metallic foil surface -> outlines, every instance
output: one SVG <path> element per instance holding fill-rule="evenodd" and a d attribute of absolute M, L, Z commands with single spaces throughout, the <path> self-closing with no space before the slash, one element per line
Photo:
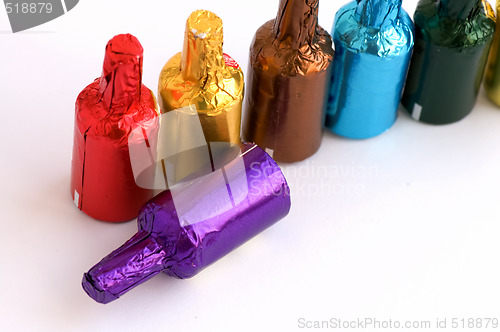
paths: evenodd
<path fill-rule="evenodd" d="M 281 162 L 296 162 L 307 158 L 315 153 L 320 147 L 327 103 L 333 53 L 331 36 L 318 25 L 318 0 L 281 0 L 276 19 L 270 20 L 258 29 L 250 48 L 249 65 L 247 77 L 247 94 L 245 100 L 245 112 L 243 124 L 243 137 L 245 141 L 253 141 L 272 155 L 275 160 Z"/>
<path fill-rule="evenodd" d="M 153 196 L 153 191 L 137 186 L 133 175 L 129 153 L 129 144 L 135 145 L 134 141 L 129 142 L 129 133 L 139 127 L 146 137 L 154 137 L 158 127 L 157 119 L 159 115 L 156 100 L 152 92 L 141 83 L 142 73 L 142 61 L 143 48 L 135 37 L 129 34 L 116 36 L 107 43 L 102 76 L 86 87 L 79 95 L 76 101 L 75 124 L 72 166 L 71 191 L 76 206 L 91 217 L 101 220 L 115 222 L 127 221 L 136 217 L 141 206 Z"/>
<path fill-rule="evenodd" d="M 414 50 L 402 99 L 402 104 L 415 120 L 433 124 L 446 124 L 459 121 L 470 113 L 475 103 L 481 82 L 495 28 L 495 17 L 494 12 L 490 4 L 483 0 L 420 0 L 415 11 L 414 20 L 416 29 Z"/>
<path fill-rule="evenodd" d="M 484 86 L 486 93 L 490 100 L 498 106 L 500 106 L 500 41 L 500 20 L 496 20 L 496 31 L 493 40 L 487 64 L 487 68 L 485 73 L 485 77 Z M 500 1 L 497 0 L 496 5 L 496 11 L 498 15 L 500 8 Z"/>
<path fill-rule="evenodd" d="M 138 232 L 128 241 L 84 274 L 82 285 L 87 294 L 99 303 L 107 303 L 116 299 L 131 289 L 161 272 L 177 278 L 189 278 L 287 215 L 291 205 L 288 185 L 279 167 L 271 157 L 255 144 L 243 143 L 237 146 L 236 157 L 232 156 L 228 162 L 224 157 L 214 163 L 215 172 L 173 187 L 156 196 L 141 209 L 138 219 Z"/>
<path fill-rule="evenodd" d="M 241 114 L 244 91 L 244 83 L 243 74 L 237 63 L 229 56 L 223 53 L 223 33 L 222 20 L 213 13 L 205 10 L 196 10 L 187 18 L 183 50 L 171 58 L 165 65 L 160 74 L 158 88 L 159 102 L 162 113 L 189 106 L 197 110 L 207 142 L 227 142 L 240 143 Z"/>
<path fill-rule="evenodd" d="M 329 105 L 327 111 L 326 126 L 335 133 L 342 136 L 358 139 L 369 138 L 380 134 L 390 128 L 395 121 L 413 47 L 414 26 L 409 16 L 401 7 L 402 0 L 356 0 L 345 5 L 336 13 L 332 34 L 335 47 Z"/>

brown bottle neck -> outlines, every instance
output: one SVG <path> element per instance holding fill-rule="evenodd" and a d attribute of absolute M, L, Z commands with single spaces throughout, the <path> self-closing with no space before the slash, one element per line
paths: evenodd
<path fill-rule="evenodd" d="M 273 29 L 276 36 L 276 41 L 288 43 L 293 49 L 297 49 L 306 44 L 312 43 L 316 32 L 316 28 L 318 24 L 318 0 L 280 0 L 278 12 Z"/>

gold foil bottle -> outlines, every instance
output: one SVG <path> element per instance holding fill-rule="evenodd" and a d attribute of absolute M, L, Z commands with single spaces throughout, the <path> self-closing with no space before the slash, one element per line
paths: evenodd
<path fill-rule="evenodd" d="M 237 63 L 227 55 L 223 53 L 223 33 L 222 20 L 212 12 L 204 10 L 196 10 L 187 18 L 183 48 L 182 52 L 175 55 L 166 63 L 161 72 L 159 80 L 159 102 L 162 114 L 167 112 L 184 107 L 197 112 L 207 142 L 223 142 L 240 143 L 241 112 L 244 89 L 244 83 L 243 74 Z"/>
<path fill-rule="evenodd" d="M 485 80 L 484 85 L 486 93 L 490 100 L 496 104 L 496 105 L 500 106 L 500 19 L 497 18 L 496 23 L 496 30 L 490 52 L 485 75 Z M 496 4 L 497 14 L 500 13 L 500 0 L 497 0 Z"/>
<path fill-rule="evenodd" d="M 251 46 L 247 82 L 248 89 L 245 101 L 245 118 L 243 122 L 243 137 L 245 141 L 253 141 L 268 152 L 276 161 L 293 162 L 302 160 L 314 154 L 319 148 L 321 141 L 329 88 L 331 65 L 333 57 L 332 40 L 329 34 L 318 25 L 318 0 L 280 0 L 277 18 L 267 22 L 258 29 Z"/>

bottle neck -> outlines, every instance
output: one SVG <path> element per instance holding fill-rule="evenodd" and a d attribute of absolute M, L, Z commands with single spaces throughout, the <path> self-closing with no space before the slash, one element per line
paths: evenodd
<path fill-rule="evenodd" d="M 222 47 L 223 43 L 223 37 L 222 20 L 214 14 L 208 11 L 202 10 L 197 10 L 191 14 L 186 23 L 186 26 L 183 49 L 181 55 L 181 71 L 184 79 L 193 82 L 206 82 L 215 71 L 225 66 Z"/>
<path fill-rule="evenodd" d="M 163 247 L 158 243 L 154 237 L 145 230 L 141 230 L 119 248 L 107 256 L 85 274 L 82 283 L 83 287 L 89 296 L 100 303 L 108 303 L 118 298 L 132 288 L 148 280 L 163 270 L 167 259 L 167 255 Z"/>
<path fill-rule="evenodd" d="M 382 28 L 389 25 L 393 25 L 399 14 L 401 8 L 402 0 L 357 0 L 357 7 L 355 13 L 361 25 L 374 28 Z"/>
<path fill-rule="evenodd" d="M 116 113 L 126 111 L 132 102 L 140 99 L 142 77 L 143 51 L 142 47 L 137 39 L 131 35 L 120 35 L 116 36 L 108 42 L 106 48 L 102 74 L 100 80 L 100 85 L 99 90 L 102 95 L 102 101 L 107 109 L 111 112 Z"/>
<path fill-rule="evenodd" d="M 474 14 L 474 9 L 478 7 L 478 5 L 482 0 L 440 0 L 439 6 L 440 12 L 444 15 L 454 18 L 462 20 L 467 18 Z"/>
<path fill-rule="evenodd" d="M 297 49 L 306 44 L 311 44 L 313 41 L 318 23 L 318 0 L 280 0 L 279 8 L 273 29 L 276 36 L 276 41 L 288 43 L 293 49 Z"/>

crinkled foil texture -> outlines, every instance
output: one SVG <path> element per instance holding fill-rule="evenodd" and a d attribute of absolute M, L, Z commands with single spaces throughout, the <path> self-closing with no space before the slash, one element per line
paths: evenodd
<path fill-rule="evenodd" d="M 84 275 L 82 282 L 82 286 L 87 294 L 99 303 L 108 303 L 116 299 L 131 288 L 140 284 L 148 280 L 161 271 L 166 254 L 163 247 L 146 231 L 140 231 L 119 248 L 111 253 Z"/>
<path fill-rule="evenodd" d="M 151 91 L 146 86 L 142 85 L 140 102 L 134 102 L 124 114 L 112 114 L 104 108 L 99 91 L 99 80 L 96 80 L 81 92 L 76 101 L 76 109 L 74 143 L 72 166 L 72 194 L 75 195 L 75 189 L 79 197 L 75 201 L 80 209 L 94 218 L 107 221 L 126 221 L 135 218 L 139 209 L 145 202 L 153 197 L 153 191 L 148 189 L 140 188 L 136 184 L 130 162 L 128 137 L 133 128 L 142 127 L 146 133 L 146 137 L 154 137 L 157 130 L 157 121 L 151 121 L 158 116 L 159 112 L 156 108 L 156 100 Z M 139 146 L 143 142 L 136 142 Z"/>
<path fill-rule="evenodd" d="M 154 204 L 149 204 L 142 209 L 138 221 L 141 229 L 153 232 L 167 229 L 168 247 L 175 243 L 175 252 L 171 258 L 171 267 L 163 272 L 169 275 L 184 278 L 192 277 L 202 269 L 225 255 L 288 214 L 291 202 L 289 188 L 279 167 L 273 159 L 255 144 L 245 144 L 242 150 L 242 157 L 238 157 L 223 168 L 228 183 L 218 182 L 209 176 L 196 179 L 183 188 L 179 195 L 192 198 L 189 202 L 183 201 L 191 206 L 182 210 L 190 212 L 179 216 L 158 214 L 158 207 L 176 205 L 176 201 L 167 193 L 160 194 Z M 199 194 L 207 191 L 214 200 L 206 200 Z M 228 185 L 230 189 L 230 201 L 226 196 L 218 193 L 227 192 Z M 237 165 L 243 157 L 243 169 Z M 211 216 L 204 219 L 197 216 Z"/>
<path fill-rule="evenodd" d="M 394 20 L 382 21 L 389 14 L 385 12 L 373 13 L 383 17 L 379 19 L 362 17 L 369 14 L 365 12 L 358 17 L 356 13 L 358 3 L 354 1 L 342 7 L 337 13 L 332 33 L 335 47 L 329 105 L 327 113 L 326 125 L 337 134 L 351 138 L 363 139 L 375 136 L 390 128 L 396 119 L 399 104 L 413 48 L 413 40 L 414 28 L 411 19 L 403 9 L 396 11 Z M 381 26 L 363 26 L 364 22 L 378 21 Z"/>
<path fill-rule="evenodd" d="M 457 19 L 452 16 L 448 16 L 446 11 L 440 5 L 440 1 L 430 0 L 419 0 L 414 16 L 414 22 L 418 31 L 422 33 L 425 31 L 425 37 L 436 45 L 445 46 L 449 48 L 454 48 L 461 52 L 477 45 L 482 45 L 490 42 L 495 29 L 495 16 L 494 11 L 490 4 L 486 1 L 464 0 L 459 1 L 453 0 L 447 0 L 450 2 L 464 3 L 465 2 L 474 2 L 478 4 L 474 6 L 471 14 L 464 19 Z"/>
<path fill-rule="evenodd" d="M 245 118 L 243 122 L 243 138 L 247 141 L 253 141 L 263 148 L 270 152 L 276 161 L 287 162 L 293 162 L 302 160 L 312 155 L 319 149 L 325 116 L 333 53 L 331 36 L 324 30 L 317 25 L 310 42 L 302 45 L 296 49 L 290 47 L 291 40 L 278 41 L 274 30 L 275 20 L 270 20 L 258 29 L 250 49 L 249 64 L 247 79 L 248 90 L 245 105 Z"/>
<path fill-rule="evenodd" d="M 130 35 L 117 35 L 107 44 L 102 76 L 84 89 L 79 95 L 76 101 L 74 145 L 73 150 L 71 191 L 76 205 L 83 211 L 94 218 L 107 221 L 126 221 L 135 218 L 139 209 L 145 202 L 153 197 L 153 191 L 138 187 L 134 178 L 129 155 L 129 134 L 135 129 L 141 127 L 147 137 L 154 137 L 157 130 L 157 121 L 159 113 L 154 95 L 147 87 L 141 84 L 142 68 L 142 47 L 136 38 Z M 130 144 L 143 144 L 131 140 Z"/>
<path fill-rule="evenodd" d="M 242 71 L 235 61 L 227 55 L 222 53 L 222 21 L 214 14 L 207 11 L 201 10 L 193 12 L 187 21 L 183 52 L 176 54 L 165 65 L 160 74 L 158 90 L 159 90 L 159 101 L 162 112 L 166 112 L 186 106 L 192 106 L 198 111 L 200 119 L 207 141 L 231 142 L 236 143 L 240 142 L 241 111 L 244 92 L 244 80 Z"/>
<path fill-rule="evenodd" d="M 414 51 L 402 100 L 402 104 L 416 120 L 434 124 L 445 124 L 459 121 L 471 112 L 475 103 L 481 82 L 495 28 L 495 17 L 493 9 L 486 1 L 470 2 L 472 7 L 470 14 L 463 19 L 450 16 L 448 11 L 440 6 L 440 2 L 428 0 L 421 0 L 418 4 L 414 16 L 416 30 Z M 459 4 L 449 1 L 451 5 Z M 470 4 L 462 1 L 463 4 Z"/>
<path fill-rule="evenodd" d="M 241 145 L 241 154 L 210 175 L 195 179 L 176 189 L 172 188 L 156 196 L 141 209 L 138 219 L 139 232 L 123 246 L 105 258 L 84 276 L 83 285 L 88 294 L 99 302 L 105 303 L 113 300 L 160 271 L 177 278 L 189 278 L 287 215 L 291 204 L 288 185 L 276 162 L 258 146 L 246 143 Z"/>

